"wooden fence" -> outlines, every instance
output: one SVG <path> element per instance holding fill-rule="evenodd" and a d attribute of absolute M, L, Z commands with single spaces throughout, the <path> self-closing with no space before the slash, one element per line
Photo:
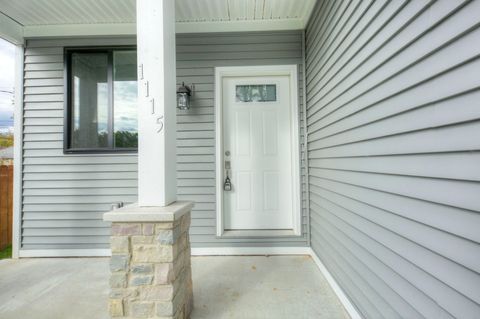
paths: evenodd
<path fill-rule="evenodd" d="M 0 165 L 0 251 L 12 243 L 13 214 L 13 165 Z"/>

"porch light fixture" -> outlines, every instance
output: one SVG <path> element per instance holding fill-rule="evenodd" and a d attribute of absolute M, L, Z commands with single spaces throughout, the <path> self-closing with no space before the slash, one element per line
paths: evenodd
<path fill-rule="evenodd" d="M 182 85 L 178 88 L 177 93 L 177 108 L 181 110 L 186 110 L 190 109 L 190 101 L 192 93 L 192 89 L 188 86 L 185 86 L 184 82 L 182 82 Z"/>

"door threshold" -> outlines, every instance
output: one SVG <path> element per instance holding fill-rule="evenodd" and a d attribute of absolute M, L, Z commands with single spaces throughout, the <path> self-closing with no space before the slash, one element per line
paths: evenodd
<path fill-rule="evenodd" d="M 259 230 L 225 230 L 221 236 L 217 236 L 220 238 L 253 238 L 251 237 L 257 238 L 280 237 L 299 237 L 299 235 L 295 234 L 294 230 L 290 229 L 271 230 L 267 229 L 263 229 Z"/>

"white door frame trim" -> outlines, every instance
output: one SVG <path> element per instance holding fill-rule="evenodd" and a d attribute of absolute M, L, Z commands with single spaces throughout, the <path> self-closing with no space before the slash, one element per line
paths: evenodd
<path fill-rule="evenodd" d="M 218 237 L 224 236 L 223 196 L 223 137 L 223 78 L 231 76 L 290 76 L 290 81 L 291 99 L 292 143 L 291 147 L 293 168 L 292 172 L 294 181 L 296 181 L 292 187 L 294 208 L 293 215 L 293 232 L 295 236 L 301 236 L 302 232 L 301 200 L 300 196 L 301 184 L 300 174 L 299 125 L 298 77 L 297 65 L 270 65 L 266 66 L 253 66 L 219 67 L 215 67 L 215 98 L 216 160 L 216 233 Z"/>

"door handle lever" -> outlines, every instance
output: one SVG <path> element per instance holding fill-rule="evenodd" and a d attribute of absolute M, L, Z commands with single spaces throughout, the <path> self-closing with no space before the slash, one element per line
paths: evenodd
<path fill-rule="evenodd" d="M 227 174 L 227 176 L 224 182 L 224 191 L 231 191 L 232 189 L 232 185 L 230 179 Z"/>
<path fill-rule="evenodd" d="M 224 191 L 230 191 L 232 190 L 232 186 L 231 181 L 229 177 L 229 171 L 231 168 L 231 162 L 229 159 L 230 153 L 231 152 L 227 150 L 224 155 L 228 158 L 224 160 L 224 167 L 226 176 L 223 187 L 224 189 Z"/>

